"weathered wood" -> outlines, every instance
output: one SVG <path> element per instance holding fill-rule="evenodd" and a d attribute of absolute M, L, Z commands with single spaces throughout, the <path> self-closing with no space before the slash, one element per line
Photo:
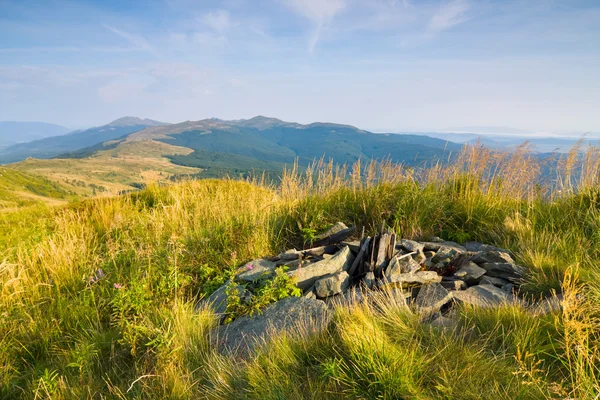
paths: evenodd
<path fill-rule="evenodd" d="M 396 242 L 397 238 L 395 233 L 391 233 L 390 235 L 390 239 L 388 247 L 386 256 L 388 261 L 393 257 L 395 250 Z"/>
<path fill-rule="evenodd" d="M 349 276 L 355 276 L 357 271 L 357 270 L 362 273 L 362 268 L 357 268 L 361 265 L 364 265 L 364 260 L 368 250 L 371 239 L 372 238 L 368 237 L 363 239 L 360 250 L 354 262 L 348 272 Z"/>
<path fill-rule="evenodd" d="M 378 247 L 379 238 L 376 235 L 371 241 L 371 243 L 369 247 L 368 261 L 368 265 L 367 272 L 373 272 L 375 268 L 376 256 L 376 250 Z"/>
<path fill-rule="evenodd" d="M 316 247 L 332 244 L 338 243 L 346 239 L 352 235 L 356 231 L 356 227 L 352 227 L 348 228 L 329 236 L 314 242 L 313 245 Z"/>
<path fill-rule="evenodd" d="M 378 247 L 377 255 L 375 268 L 376 276 L 381 274 L 389 259 L 387 257 L 388 249 L 390 241 L 390 235 L 386 233 L 381 235 Z"/>

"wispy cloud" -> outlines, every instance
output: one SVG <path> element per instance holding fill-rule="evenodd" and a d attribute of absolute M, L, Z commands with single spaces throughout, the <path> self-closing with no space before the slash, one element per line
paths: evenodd
<path fill-rule="evenodd" d="M 230 13 L 226 10 L 220 10 L 212 11 L 207 13 L 200 18 L 201 22 L 213 30 L 222 33 L 231 28 L 234 24 L 231 18 Z"/>
<path fill-rule="evenodd" d="M 309 52 L 313 52 L 320 39 L 323 30 L 331 21 L 334 17 L 346 7 L 346 0 L 285 0 L 285 4 L 296 13 L 312 21 L 315 25 L 314 30 L 310 37 L 308 46 Z"/>
<path fill-rule="evenodd" d="M 468 20 L 467 13 L 471 6 L 468 0 L 454 0 L 442 5 L 431 18 L 428 25 L 429 29 L 435 32 L 443 31 Z"/>
<path fill-rule="evenodd" d="M 143 36 L 130 33 L 107 24 L 103 24 L 103 27 L 107 30 L 124 39 L 129 43 L 134 46 L 138 49 L 158 56 L 158 53 L 154 46 L 151 45 Z"/>

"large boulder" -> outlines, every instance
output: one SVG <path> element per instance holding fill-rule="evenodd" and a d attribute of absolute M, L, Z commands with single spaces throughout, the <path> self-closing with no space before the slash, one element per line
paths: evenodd
<path fill-rule="evenodd" d="M 519 301 L 516 297 L 492 285 L 477 285 L 479 286 L 474 286 L 464 291 L 457 291 L 452 294 L 456 302 L 460 304 L 466 304 L 474 306 L 487 308 L 496 307 L 507 304 L 513 304 Z"/>
<path fill-rule="evenodd" d="M 257 344 L 265 341 L 273 332 L 280 333 L 285 332 L 291 335 L 298 331 L 300 326 L 308 327 L 309 330 L 319 330 L 324 328 L 330 320 L 331 316 L 326 305 L 323 301 L 311 299 L 291 297 L 282 300 L 267 307 L 262 314 L 251 317 L 242 317 L 235 320 L 230 324 L 219 327 L 216 333 L 216 338 L 220 351 L 227 353 L 236 353 L 240 355 L 245 355 Z"/>
<path fill-rule="evenodd" d="M 293 271 L 288 272 L 288 275 L 296 279 L 297 286 L 302 289 L 305 290 L 309 288 L 318 280 L 325 276 L 334 274 L 343 271 L 347 271 L 351 266 L 354 260 L 351 250 L 346 246 L 329 259 L 322 260 L 297 269 Z"/>
<path fill-rule="evenodd" d="M 431 284 L 423 285 L 420 289 L 415 301 L 415 307 L 417 312 L 422 315 L 432 315 L 437 312 L 452 299 L 452 294 L 445 289 L 440 283 L 432 283 Z"/>
<path fill-rule="evenodd" d="M 486 270 L 480 267 L 473 262 L 469 262 L 460 267 L 458 271 L 454 273 L 454 276 L 466 282 L 469 286 L 475 285 L 479 282 L 480 278 L 486 274 Z"/>
<path fill-rule="evenodd" d="M 314 290 L 317 297 L 322 299 L 328 297 L 336 295 L 343 292 L 346 288 L 347 289 L 351 282 L 351 278 L 346 271 L 342 271 L 335 274 L 322 278 L 315 282 Z"/>
<path fill-rule="evenodd" d="M 250 261 L 246 266 L 246 270 L 243 272 L 237 275 L 235 279 L 238 281 L 247 282 L 255 282 L 263 279 L 267 279 L 271 277 L 274 272 L 276 267 L 276 263 L 268 260 L 261 259 Z"/>

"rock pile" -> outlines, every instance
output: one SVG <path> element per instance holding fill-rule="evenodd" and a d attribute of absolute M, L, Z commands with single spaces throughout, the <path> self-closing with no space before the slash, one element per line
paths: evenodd
<path fill-rule="evenodd" d="M 277 267 L 286 266 L 288 276 L 292 277 L 304 294 L 299 298 L 288 298 L 268 306 L 260 316 L 238 318 L 230 324 L 220 327 L 218 334 L 223 349 L 248 349 L 256 339 L 262 339 L 271 328 L 278 331 L 288 329 L 298 321 L 310 320 L 316 329 L 328 322 L 330 315 L 328 309 L 335 305 L 363 301 L 376 292 L 385 291 L 403 298 L 409 306 L 426 321 L 442 323 L 453 304 L 468 304 L 480 307 L 493 307 L 508 303 L 523 303 L 516 294 L 519 285 L 526 273 L 526 269 L 516 264 L 508 250 L 476 242 L 468 242 L 462 245 L 437 238 L 424 242 L 400 239 L 392 231 L 383 231 L 377 236 L 354 241 L 349 240 L 356 230 L 338 223 L 317 241 L 315 247 L 304 250 L 289 250 L 275 257 L 254 260 L 236 275 L 235 281 L 240 283 L 240 291 L 244 291 L 243 284 L 272 278 Z M 217 313 L 224 313 L 227 301 L 225 285 L 206 300 Z"/>

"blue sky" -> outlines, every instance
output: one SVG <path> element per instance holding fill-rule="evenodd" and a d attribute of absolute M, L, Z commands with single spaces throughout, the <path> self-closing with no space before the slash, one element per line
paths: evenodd
<path fill-rule="evenodd" d="M 346 123 L 373 130 L 400 131 L 452 130 L 464 127 L 505 126 L 537 132 L 573 132 L 600 131 L 600 1 L 500 0 L 161 0 L 133 1 L 0 0 L 0 120 L 43 121 L 78 127 L 102 124 L 127 114 L 171 122 L 216 117 L 228 119 L 267 115 L 300 122 L 327 121 Z"/>

